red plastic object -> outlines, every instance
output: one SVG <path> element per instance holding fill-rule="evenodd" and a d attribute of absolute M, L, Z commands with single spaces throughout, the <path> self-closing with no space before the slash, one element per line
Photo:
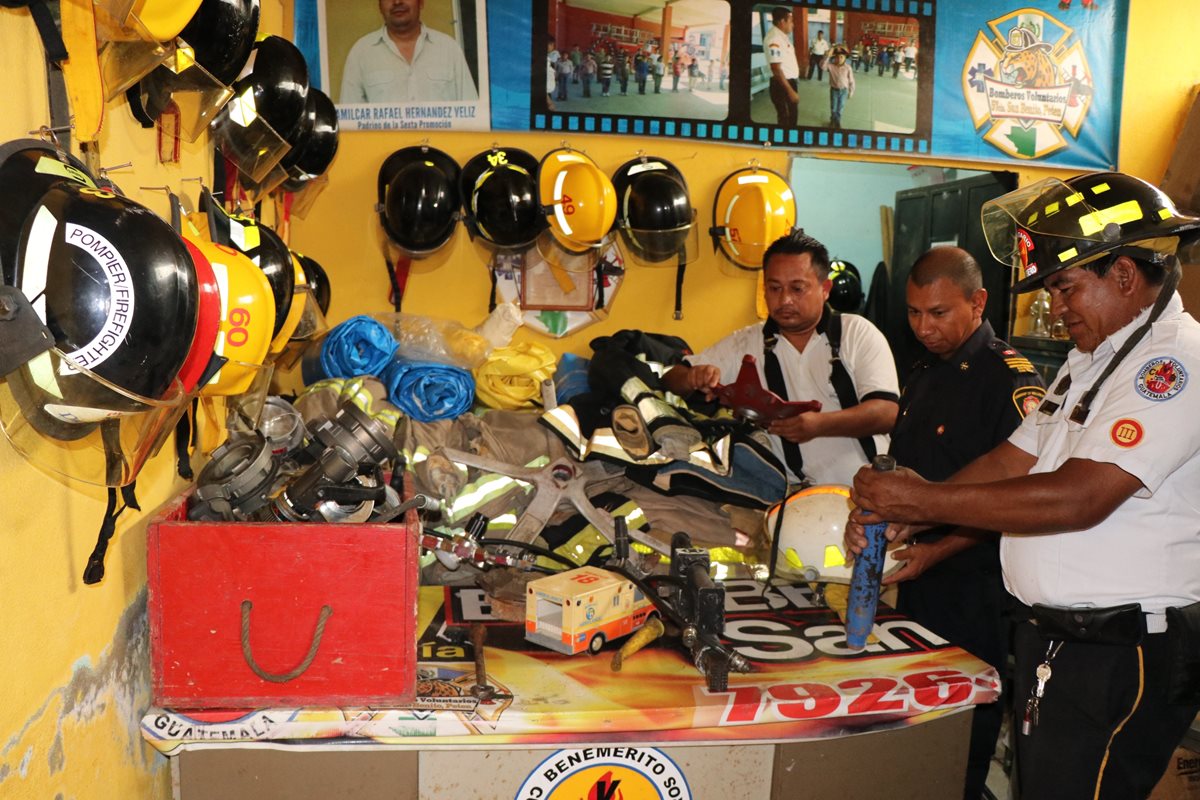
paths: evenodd
<path fill-rule="evenodd" d="M 418 530 L 415 511 L 400 525 L 215 523 L 186 521 L 185 498 L 178 499 L 148 526 L 148 592 L 153 704 L 173 709 L 256 708 L 271 706 L 407 706 L 415 696 Z M 250 663 L 279 680 L 302 665 L 311 650 L 316 650 L 308 666 L 293 678 L 276 682 L 259 676 Z M 248 619 L 247 651 L 243 645 L 243 619 Z M 319 640 L 314 642 L 321 618 L 327 614 Z"/>
<path fill-rule="evenodd" d="M 821 409 L 821 403 L 815 400 L 807 401 L 786 401 L 763 386 L 759 377 L 754 356 L 746 354 L 735 382 L 717 386 L 715 392 L 721 404 L 732 409 L 737 416 L 763 426 L 774 421 Z"/>

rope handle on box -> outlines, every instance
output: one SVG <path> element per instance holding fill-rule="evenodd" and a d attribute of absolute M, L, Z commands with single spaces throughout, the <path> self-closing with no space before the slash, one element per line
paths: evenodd
<path fill-rule="evenodd" d="M 322 640 L 326 624 L 332 613 L 332 607 L 324 604 L 320 611 L 311 644 L 306 656 L 294 669 L 282 674 L 268 672 L 258 665 L 254 658 L 250 643 L 250 615 L 253 603 L 249 600 L 243 600 L 241 604 L 241 646 L 243 656 L 247 664 L 254 673 L 264 680 L 275 683 L 285 683 L 298 677 L 306 671 L 314 660 Z"/>

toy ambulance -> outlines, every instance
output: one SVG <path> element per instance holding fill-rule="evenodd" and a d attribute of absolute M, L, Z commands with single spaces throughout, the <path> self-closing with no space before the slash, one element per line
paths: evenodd
<path fill-rule="evenodd" d="M 586 650 L 594 654 L 599 652 L 606 642 L 631 634 L 640 627 L 655 610 L 652 602 L 635 584 L 613 572 L 591 566 L 570 570 L 527 583 L 525 639 L 569 656 Z"/>

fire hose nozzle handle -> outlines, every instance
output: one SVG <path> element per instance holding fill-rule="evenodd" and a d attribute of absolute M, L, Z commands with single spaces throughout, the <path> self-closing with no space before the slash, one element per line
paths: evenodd
<path fill-rule="evenodd" d="M 886 552 L 886 522 L 864 526 L 864 530 L 868 543 L 855 560 L 852 574 L 846 623 L 847 645 L 851 650 L 862 650 L 874 625 Z M 871 464 L 874 470 L 884 472 L 894 471 L 897 465 L 894 456 L 879 454 L 873 457 Z"/>

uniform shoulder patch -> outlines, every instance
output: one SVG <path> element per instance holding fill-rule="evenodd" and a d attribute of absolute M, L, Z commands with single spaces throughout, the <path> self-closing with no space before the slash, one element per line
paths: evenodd
<path fill-rule="evenodd" d="M 1115 421 L 1110 431 L 1110 436 L 1114 444 L 1123 448 L 1133 448 L 1141 442 L 1144 436 L 1144 430 L 1142 426 L 1135 418 L 1123 418 Z"/>
<path fill-rule="evenodd" d="M 1017 374 L 1037 374 L 1036 368 L 1028 359 L 1006 342 L 994 338 L 989 344 L 991 349 L 1004 363 L 1009 370 Z"/>
<path fill-rule="evenodd" d="M 1164 401 L 1182 392 L 1188 380 L 1188 374 L 1182 363 L 1169 355 L 1150 359 L 1139 369 L 1135 379 L 1135 390 L 1142 396 L 1153 401 Z"/>
<path fill-rule="evenodd" d="M 1017 388 L 1013 393 L 1012 398 L 1013 402 L 1022 418 L 1023 418 L 1037 409 L 1045 395 L 1045 390 L 1039 386 L 1023 386 Z"/>

